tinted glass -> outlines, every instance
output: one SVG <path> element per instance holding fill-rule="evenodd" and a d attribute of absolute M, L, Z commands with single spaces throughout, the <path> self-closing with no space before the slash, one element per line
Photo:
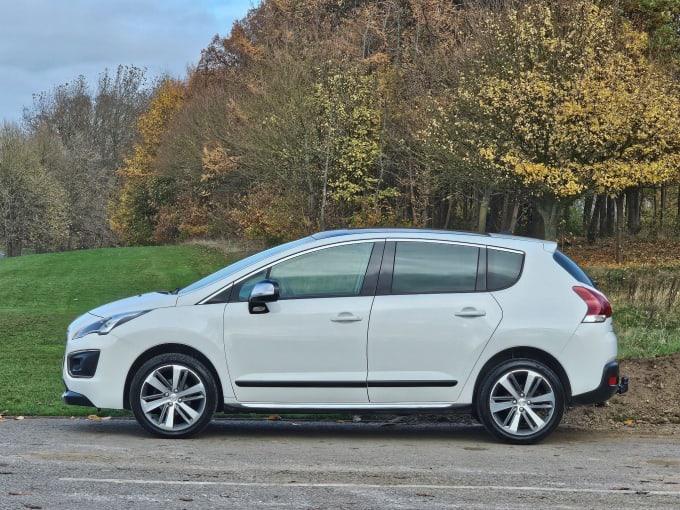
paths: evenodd
<path fill-rule="evenodd" d="M 269 272 L 268 278 L 277 281 L 279 285 L 281 298 L 297 298 L 339 296 L 355 296 L 360 294 L 364 278 L 373 247 L 373 242 L 337 246 L 323 249 L 304 254 L 272 266 Z"/>
<path fill-rule="evenodd" d="M 243 302 L 248 300 L 253 287 L 258 283 L 266 279 L 266 275 L 267 271 L 263 270 L 245 279 L 235 286 L 237 293 L 237 300 Z"/>
<path fill-rule="evenodd" d="M 581 283 L 591 286 L 595 286 L 591 280 L 579 266 L 568 257 L 558 250 L 556 250 L 553 256 L 554 260 L 574 278 Z"/>
<path fill-rule="evenodd" d="M 313 237 L 308 237 L 277 246 L 250 256 L 226 267 L 199 280 L 180 290 L 178 294 L 182 295 L 197 290 L 212 284 L 254 264 L 268 257 L 284 251 L 293 247 L 313 241 Z"/>
<path fill-rule="evenodd" d="M 489 248 L 487 251 L 487 290 L 497 290 L 509 287 L 515 283 L 519 278 L 523 265 L 524 256 L 522 253 L 493 249 Z"/>
<path fill-rule="evenodd" d="M 418 242 L 398 242 L 396 248 L 392 286 L 392 293 L 398 294 L 413 293 L 459 292 L 469 292 L 475 290 L 479 249 L 475 247 L 451 244 Z"/>

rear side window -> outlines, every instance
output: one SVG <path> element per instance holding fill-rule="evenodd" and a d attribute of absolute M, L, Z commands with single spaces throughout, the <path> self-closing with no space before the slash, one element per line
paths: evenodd
<path fill-rule="evenodd" d="M 522 270 L 524 259 L 524 254 L 520 252 L 509 251 L 489 248 L 487 250 L 487 289 L 490 291 L 500 290 L 514 285 L 518 280 Z"/>
<path fill-rule="evenodd" d="M 413 294 L 459 292 L 475 292 L 479 251 L 478 247 L 450 244 L 422 242 L 398 242 L 396 246 L 392 287 L 392 294 Z"/>
<path fill-rule="evenodd" d="M 554 260 L 574 278 L 581 283 L 594 287 L 595 286 L 591 279 L 587 275 L 575 262 L 558 250 L 556 250 L 553 256 Z"/>

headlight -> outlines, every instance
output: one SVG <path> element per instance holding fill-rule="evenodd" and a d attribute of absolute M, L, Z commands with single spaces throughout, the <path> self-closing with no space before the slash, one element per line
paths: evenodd
<path fill-rule="evenodd" d="M 142 311 L 136 311 L 117 314 L 107 318 L 100 319 L 83 327 L 74 335 L 73 339 L 79 339 L 91 333 L 97 333 L 100 335 L 105 335 L 118 326 L 149 312 L 151 310 L 146 310 Z"/>

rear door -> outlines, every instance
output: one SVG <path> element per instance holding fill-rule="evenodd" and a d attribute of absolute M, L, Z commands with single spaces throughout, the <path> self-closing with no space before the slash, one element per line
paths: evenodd
<path fill-rule="evenodd" d="M 398 240 L 387 244 L 377 293 L 373 306 L 368 334 L 368 386 L 369 400 L 373 403 L 386 403 L 455 402 L 476 361 L 501 320 L 502 314 L 498 303 L 485 289 L 485 277 L 478 277 L 478 268 L 486 268 L 486 249 L 481 246 L 435 241 Z"/>

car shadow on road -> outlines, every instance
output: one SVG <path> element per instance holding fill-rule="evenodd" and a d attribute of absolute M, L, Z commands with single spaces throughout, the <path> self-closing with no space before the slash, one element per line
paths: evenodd
<path fill-rule="evenodd" d="M 253 417 L 254 418 L 218 418 L 213 420 L 205 430 L 194 439 L 258 439 L 309 438 L 342 440 L 347 439 L 365 439 L 425 441 L 438 440 L 498 444 L 497 440 L 487 433 L 483 426 L 474 421 L 460 422 L 450 422 L 445 419 L 435 419 L 431 421 L 419 421 L 407 416 L 402 420 L 398 418 L 362 420 L 323 419 L 319 420 L 305 419 Z M 128 437 L 138 439 L 154 437 L 141 428 L 132 418 L 115 418 L 110 420 L 100 421 L 80 420 L 76 423 L 70 422 L 69 426 L 76 429 L 82 434 L 104 434 Z M 566 443 L 584 443 L 594 440 L 592 431 L 574 429 L 566 427 L 559 427 L 554 433 L 541 443 L 545 444 Z"/>

